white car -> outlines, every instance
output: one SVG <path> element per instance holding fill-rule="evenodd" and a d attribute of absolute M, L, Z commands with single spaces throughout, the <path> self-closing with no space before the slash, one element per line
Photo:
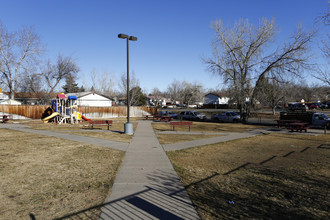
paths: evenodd
<path fill-rule="evenodd" d="M 213 121 L 222 122 L 239 122 L 240 120 L 240 115 L 235 112 L 229 111 L 227 112 L 226 112 L 222 114 L 214 114 L 211 116 L 211 120 Z"/>

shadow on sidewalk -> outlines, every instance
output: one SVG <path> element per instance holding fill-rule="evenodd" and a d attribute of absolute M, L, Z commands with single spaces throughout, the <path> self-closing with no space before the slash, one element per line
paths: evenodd
<path fill-rule="evenodd" d="M 149 186 L 145 186 L 145 189 L 133 194 L 108 202 L 85 209 L 57 218 L 55 220 L 74 219 L 99 219 L 103 220 L 110 219 L 148 219 L 152 218 L 163 219 L 172 219 L 176 220 L 187 219 L 200 219 L 196 212 L 192 203 L 182 184 L 177 176 L 170 172 L 164 172 L 159 169 L 146 177 L 154 183 Z M 33 220 L 38 218 L 31 213 L 29 217 Z"/>

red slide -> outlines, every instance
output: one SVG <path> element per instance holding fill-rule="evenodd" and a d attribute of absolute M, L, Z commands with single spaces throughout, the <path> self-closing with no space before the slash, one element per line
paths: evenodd
<path fill-rule="evenodd" d="M 87 118 L 82 115 L 82 119 L 84 119 L 85 121 L 89 121 L 91 120 Z"/>

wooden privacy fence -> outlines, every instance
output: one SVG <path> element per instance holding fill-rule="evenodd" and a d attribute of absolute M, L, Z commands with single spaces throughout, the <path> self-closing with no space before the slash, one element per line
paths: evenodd
<path fill-rule="evenodd" d="M 7 114 L 18 115 L 33 119 L 40 119 L 42 114 L 46 109 L 51 106 L 47 105 L 0 105 L 0 112 Z M 101 107 L 78 106 L 78 112 L 82 113 L 82 114 L 92 118 L 118 117 L 126 117 L 127 111 L 125 106 Z M 157 113 L 157 109 L 152 107 L 146 107 L 130 106 L 130 112 L 132 117 L 142 117 L 146 113 L 152 114 L 152 115 Z"/>

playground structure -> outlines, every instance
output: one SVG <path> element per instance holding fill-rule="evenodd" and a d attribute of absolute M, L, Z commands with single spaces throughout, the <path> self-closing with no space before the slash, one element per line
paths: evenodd
<path fill-rule="evenodd" d="M 67 123 L 76 124 L 83 120 L 89 121 L 89 119 L 85 118 L 82 114 L 77 111 L 78 110 L 77 101 L 77 97 L 75 96 L 70 96 L 66 97 L 66 95 L 62 93 L 57 95 L 56 99 L 52 100 L 52 105 L 46 109 L 41 118 L 44 123 L 54 122 L 58 124 Z"/>

